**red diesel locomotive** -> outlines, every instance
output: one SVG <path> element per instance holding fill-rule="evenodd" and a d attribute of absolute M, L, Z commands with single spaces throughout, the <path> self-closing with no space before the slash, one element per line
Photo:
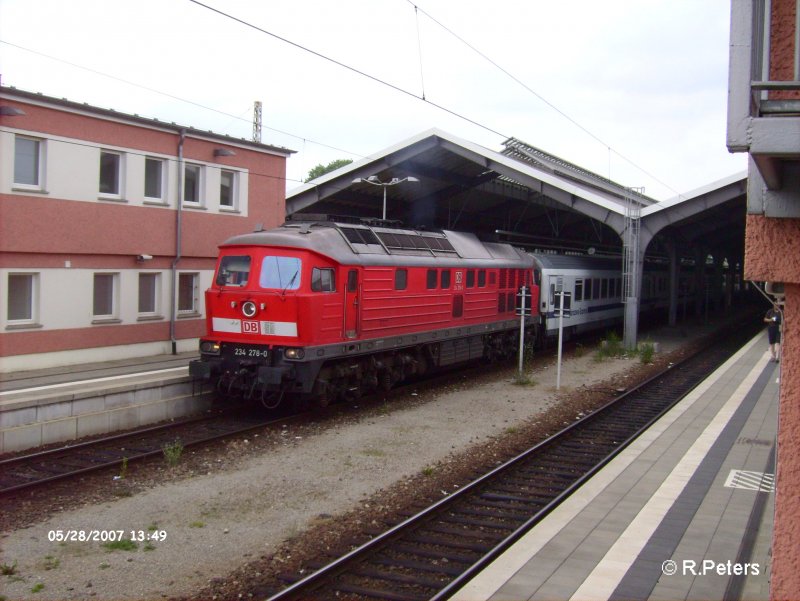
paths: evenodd
<path fill-rule="evenodd" d="M 323 405 L 338 399 L 350 400 L 375 389 L 386 389 L 412 375 L 474 359 L 499 359 L 513 355 L 518 348 L 519 318 L 514 314 L 518 291 L 524 284 L 531 292 L 533 312 L 526 325 L 526 338 L 537 336 L 538 278 L 531 256 L 507 244 L 481 242 L 472 234 L 447 231 L 419 231 L 387 226 L 385 222 L 346 222 L 303 216 L 304 221 L 289 221 L 279 228 L 232 237 L 221 246 L 214 283 L 206 292 L 207 335 L 200 340 L 201 359 L 191 362 L 190 374 L 214 383 L 222 393 L 261 401 L 266 407 L 274 407 L 287 395 L 293 399 L 311 399 Z"/>

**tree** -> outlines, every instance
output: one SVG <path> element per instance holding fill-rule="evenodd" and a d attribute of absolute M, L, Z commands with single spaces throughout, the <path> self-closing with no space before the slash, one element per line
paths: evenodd
<path fill-rule="evenodd" d="M 319 164 L 309 171 L 308 176 L 305 182 L 312 180 L 353 162 L 351 159 L 339 159 L 332 161 L 326 166 Z"/>

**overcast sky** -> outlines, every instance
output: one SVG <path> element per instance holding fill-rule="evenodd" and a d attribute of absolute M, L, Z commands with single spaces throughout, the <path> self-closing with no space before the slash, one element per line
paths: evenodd
<path fill-rule="evenodd" d="M 296 150 L 287 165 L 288 190 L 300 184 L 312 167 L 335 159 L 367 157 L 433 126 L 497 151 L 506 137 L 513 136 L 626 185 L 640 187 L 656 199 L 666 199 L 746 169 L 746 156 L 728 154 L 725 141 L 730 0 L 491 0 L 419 0 L 416 5 L 407 0 L 203 0 L 206 4 L 295 44 L 283 41 L 187 0 L 0 0 L 0 73 L 4 85 L 250 139 L 254 100 L 263 102 L 263 142 Z M 299 45 L 403 90 L 397 90 L 303 50 Z"/>

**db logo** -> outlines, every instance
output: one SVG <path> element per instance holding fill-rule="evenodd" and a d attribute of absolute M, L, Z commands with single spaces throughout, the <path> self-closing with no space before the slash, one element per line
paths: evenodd
<path fill-rule="evenodd" d="M 257 321 L 242 321 L 242 329 L 243 333 L 256 333 L 256 334 L 260 332 L 260 323 Z"/>

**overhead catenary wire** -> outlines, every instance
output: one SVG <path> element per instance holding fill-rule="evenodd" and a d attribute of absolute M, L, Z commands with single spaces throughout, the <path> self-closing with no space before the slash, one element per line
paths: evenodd
<path fill-rule="evenodd" d="M 564 111 L 537 92 L 524 82 L 444 24 L 411 0 L 405 0 L 414 7 L 415 15 L 421 12 L 425 16 L 456 39 L 533 95 L 542 102 L 593 139 L 607 148 L 609 152 L 614 154 L 644 174 L 679 196 L 683 196 L 678 191 L 624 155 L 617 151 L 609 144 Z"/>

